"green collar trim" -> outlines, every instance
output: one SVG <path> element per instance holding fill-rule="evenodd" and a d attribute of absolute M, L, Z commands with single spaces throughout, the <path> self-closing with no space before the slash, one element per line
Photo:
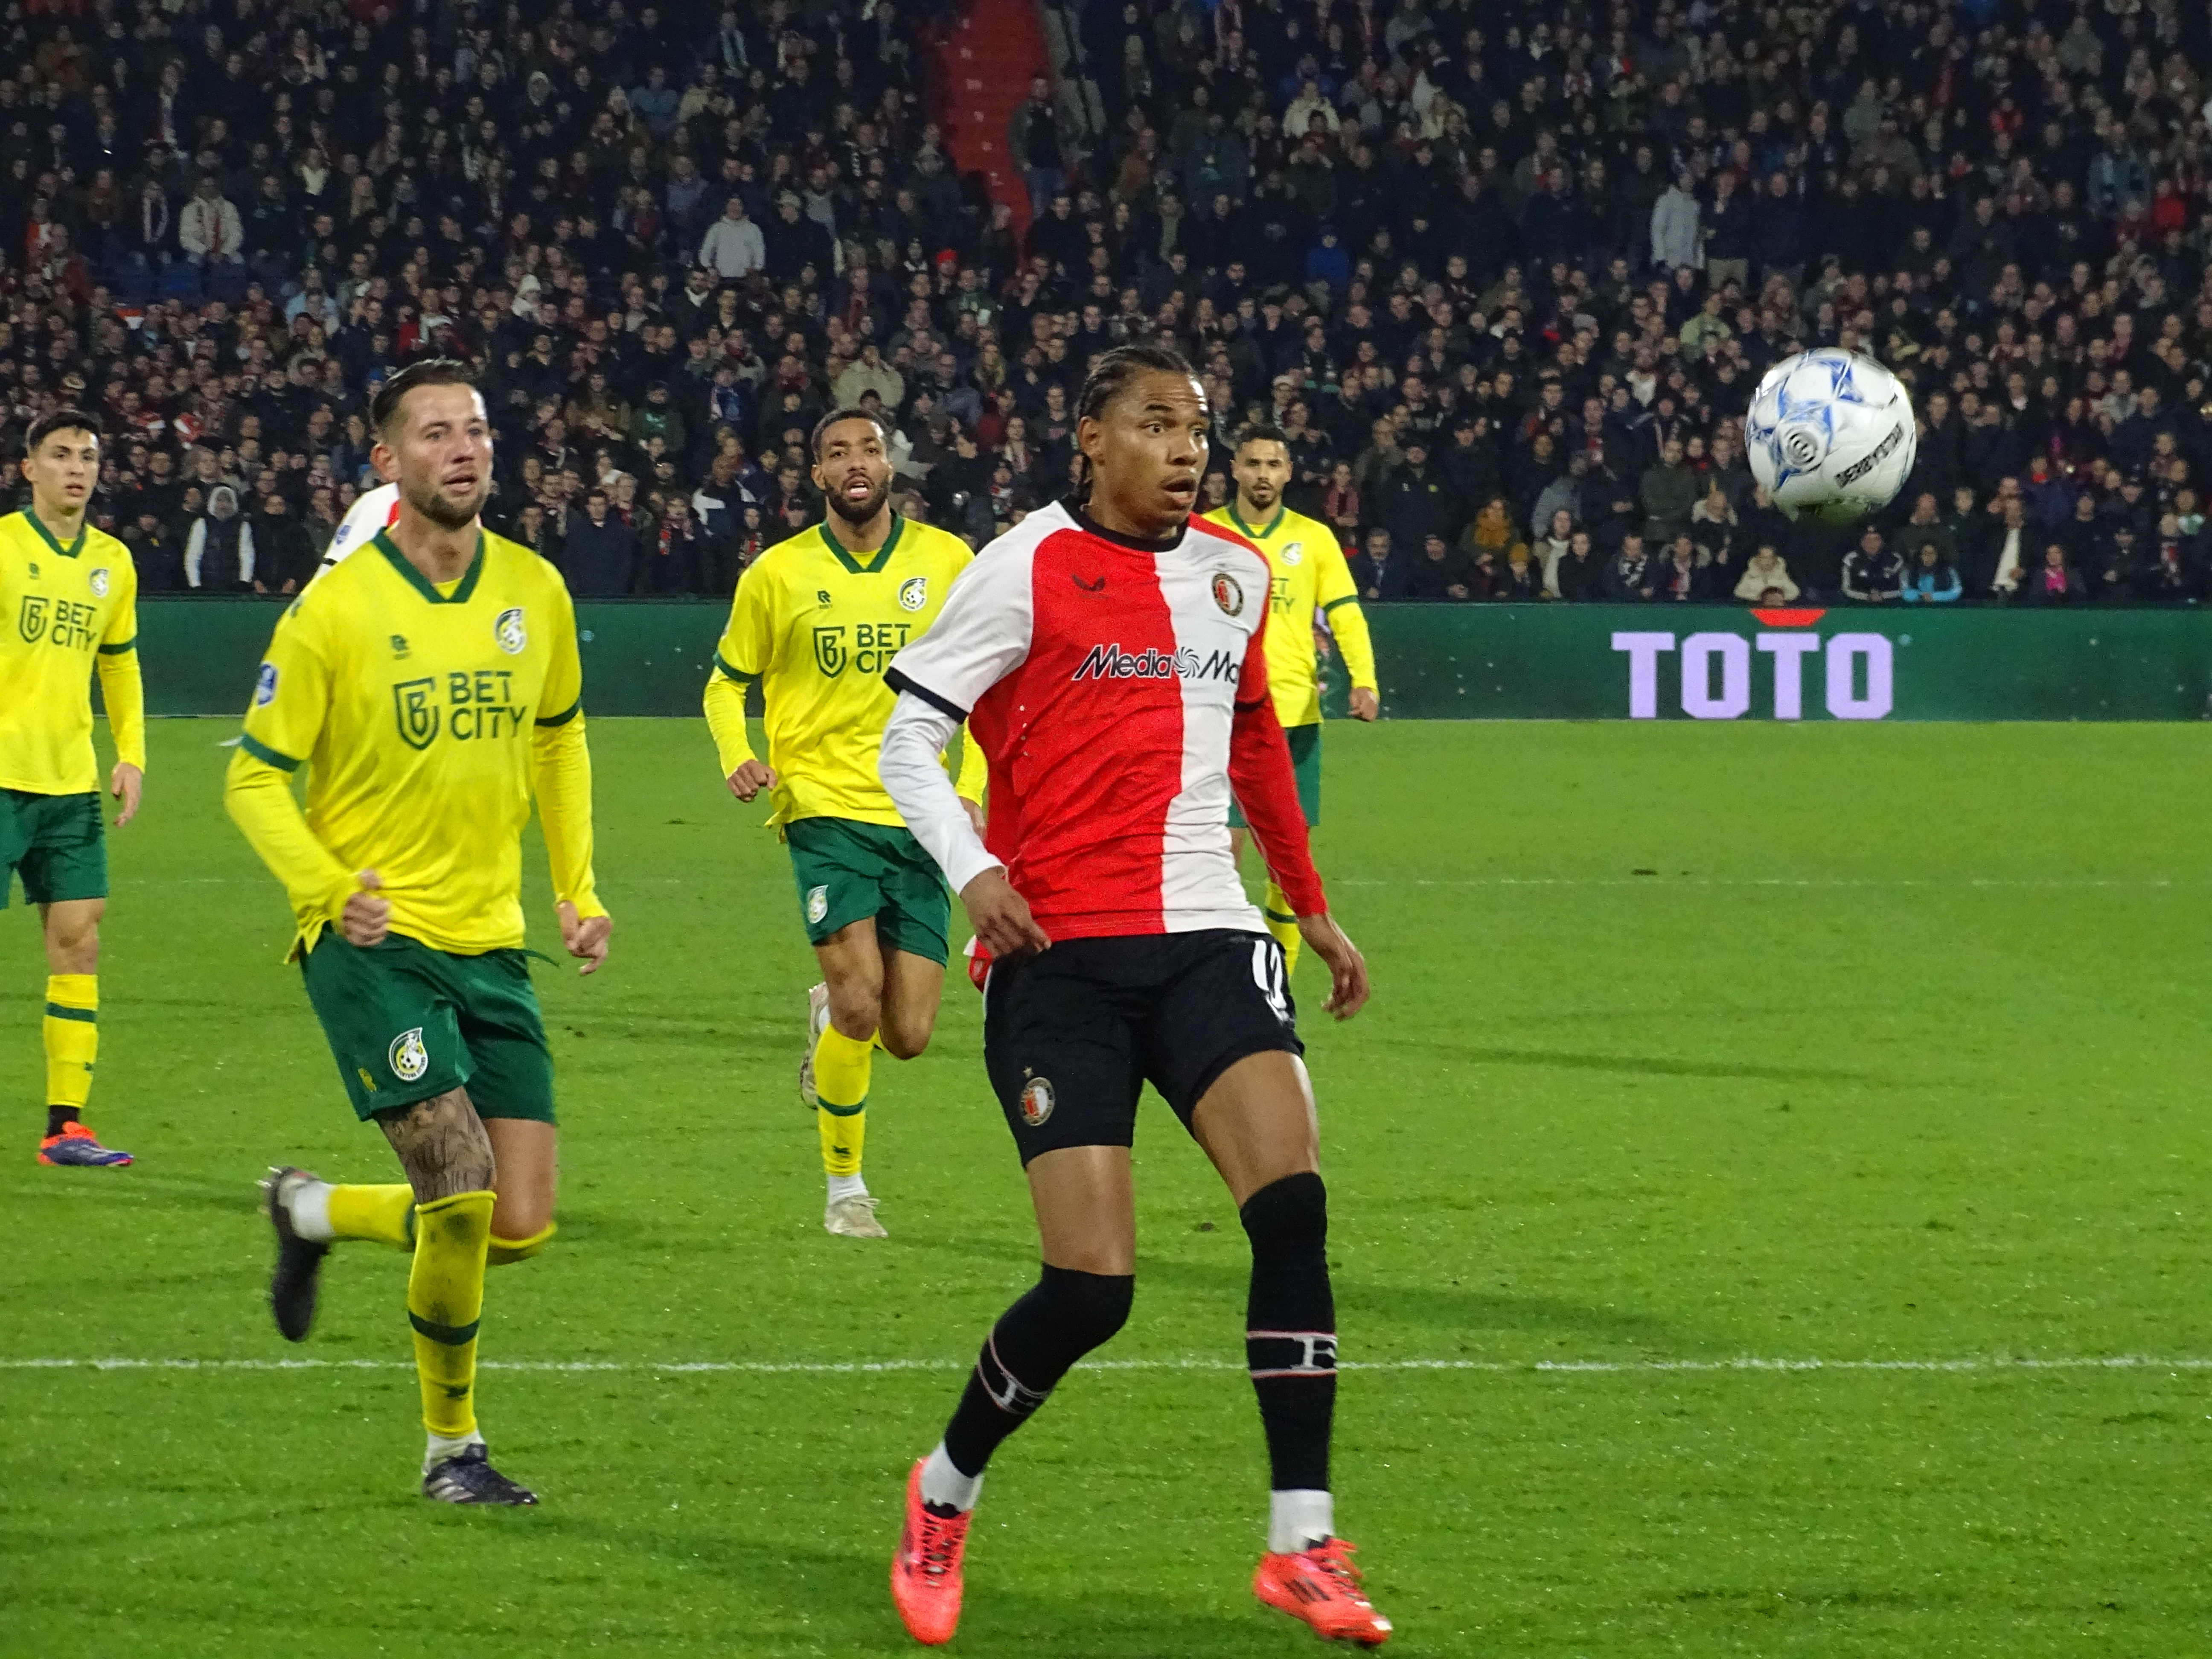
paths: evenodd
<path fill-rule="evenodd" d="M 1249 539 L 1258 542 L 1273 534 L 1286 517 L 1287 507 L 1279 505 L 1277 514 L 1264 529 L 1255 531 L 1243 518 L 1233 497 L 1229 507 L 1229 515 L 1234 526 Z"/>
<path fill-rule="evenodd" d="M 484 564 L 485 544 L 483 534 L 480 530 L 472 561 L 450 598 L 443 594 L 392 544 L 385 532 L 379 531 L 373 544 L 394 568 L 430 604 L 465 604 L 471 599 L 480 578 Z"/>
<path fill-rule="evenodd" d="M 88 519 L 81 524 L 77 536 L 72 544 L 64 547 L 33 510 L 27 507 L 23 510 L 26 520 L 54 553 L 63 557 L 76 558 L 82 553 L 88 532 Z"/>
<path fill-rule="evenodd" d="M 901 539 L 905 525 L 902 516 L 894 513 L 891 517 L 890 533 L 882 546 L 872 554 L 856 555 L 842 546 L 833 533 L 827 517 L 818 528 L 823 542 L 846 569 L 854 574 L 874 574 L 886 568 L 893 552 Z M 872 563 L 862 563 L 862 558 L 873 559 Z"/>

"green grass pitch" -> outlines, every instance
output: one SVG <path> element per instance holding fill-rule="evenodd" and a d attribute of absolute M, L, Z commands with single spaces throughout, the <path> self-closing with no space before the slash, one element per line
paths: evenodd
<path fill-rule="evenodd" d="M 2169 1656 L 2205 1650 L 2212 1344 L 2206 1219 L 2205 986 L 2212 981 L 2203 733 L 2184 726 L 1331 726 L 1320 860 L 1377 983 L 1370 1010 L 1343 1028 L 1310 1014 L 1346 1358 L 1338 1447 L 1339 1511 L 1407 1656 Z M 419 1438 L 397 1255 L 357 1245 L 332 1261 L 314 1340 L 288 1349 L 264 1310 L 267 1248 L 251 1183 L 279 1158 L 341 1178 L 392 1179 L 381 1139 L 353 1124 L 292 969 L 280 895 L 220 813 L 222 723 L 157 723 L 147 812 L 115 837 L 95 1124 L 141 1162 L 112 1174 L 36 1168 L 40 962 L 28 913 L 0 918 L 0 1034 L 15 1138 L 0 1174 L 0 1651 L 12 1656 L 892 1655 L 908 1651 L 884 1585 L 905 1465 L 932 1443 L 988 1320 L 1033 1277 L 1034 1243 L 1015 1158 L 980 1074 L 977 998 L 955 981 L 933 1052 L 878 1071 L 868 1170 L 893 1239 L 877 1246 L 825 1237 L 814 1131 L 793 1086 L 810 964 L 781 849 L 721 793 L 699 722 L 595 723 L 600 883 L 618 924 L 605 976 L 541 969 L 565 1112 L 562 1236 L 547 1256 L 491 1277 L 483 1357 L 606 1368 L 489 1370 L 480 1400 L 495 1453 L 546 1499 L 530 1513 L 452 1512 L 414 1496 Z M 1244 1240 L 1212 1174 L 1156 1100 L 1141 1122 L 1138 1310 L 1103 1367 L 1079 1370 L 993 1470 L 972 1550 L 960 1654 L 1192 1659 L 1310 1652 L 1311 1638 L 1250 1599 L 1265 1470 L 1240 1353 Z M 313 1369 L 31 1367 L 25 1361 L 319 1361 Z"/>

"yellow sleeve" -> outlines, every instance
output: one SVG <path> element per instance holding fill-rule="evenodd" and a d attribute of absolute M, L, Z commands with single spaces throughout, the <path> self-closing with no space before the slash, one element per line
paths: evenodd
<path fill-rule="evenodd" d="M 973 735 L 963 728 L 961 763 L 956 781 L 956 791 L 963 799 L 980 805 L 982 801 L 988 784 L 988 766 L 987 758 Z"/>
<path fill-rule="evenodd" d="M 756 757 L 750 744 L 745 715 L 747 690 L 769 667 L 773 651 L 771 574 L 763 569 L 764 561 L 757 562 L 740 577 L 726 630 L 715 650 L 714 665 L 705 691 L 704 712 L 717 749 L 721 773 L 725 779 Z"/>
<path fill-rule="evenodd" d="M 266 866 L 285 887 L 296 916 L 320 922 L 334 921 L 359 884 L 314 836 L 290 788 L 290 777 L 315 748 L 329 706 L 328 668 L 295 612 L 281 621 L 259 671 L 244 734 L 225 775 L 225 807 Z"/>
<path fill-rule="evenodd" d="M 541 696 L 532 744 L 532 783 L 556 902 L 571 902 L 582 918 L 606 915 L 597 898 L 592 860 L 592 772 L 581 704 L 582 684 L 573 605 L 563 586 L 557 599 L 551 660 Z"/>
<path fill-rule="evenodd" d="M 1340 653 L 1353 689 L 1379 690 L 1370 635 L 1358 599 L 1358 590 L 1340 547 L 1332 532 L 1324 538 L 1316 556 L 1316 611 L 1325 623 Z"/>
<path fill-rule="evenodd" d="M 143 684 L 137 646 L 137 579 L 134 567 L 126 557 L 118 564 L 124 589 L 119 603 L 114 607 L 95 659 L 100 690 L 118 760 L 145 770 Z"/>

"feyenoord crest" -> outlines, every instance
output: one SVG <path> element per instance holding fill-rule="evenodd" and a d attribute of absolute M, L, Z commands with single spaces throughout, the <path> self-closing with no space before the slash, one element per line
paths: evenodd
<path fill-rule="evenodd" d="M 1302 562 L 1303 553 L 1303 543 L 1294 541 L 1285 545 L 1280 550 L 1279 556 L 1285 563 L 1295 566 Z"/>
<path fill-rule="evenodd" d="M 107 568 L 102 567 L 91 571 L 88 577 L 88 585 L 90 591 L 95 598 L 105 598 L 109 592 L 110 573 Z"/>
<path fill-rule="evenodd" d="M 495 637 L 501 650 L 508 654 L 519 654 L 526 648 L 527 641 L 523 611 L 520 606 L 503 611 L 495 620 Z"/>
<path fill-rule="evenodd" d="M 907 580 L 898 590 L 898 602 L 902 609 L 910 612 L 918 611 L 927 604 L 927 580 L 926 576 L 918 575 Z"/>
<path fill-rule="evenodd" d="M 1019 1099 L 1019 1109 L 1024 1122 L 1032 1127 L 1040 1127 L 1050 1118 L 1056 1103 L 1054 1091 L 1049 1079 L 1033 1076 L 1024 1085 Z"/>
<path fill-rule="evenodd" d="M 1242 587 L 1234 577 L 1226 572 L 1218 572 L 1213 576 L 1212 585 L 1212 596 L 1219 609 L 1226 615 L 1232 617 L 1240 616 L 1244 605 L 1244 596 Z"/>
<path fill-rule="evenodd" d="M 809 925 L 819 925 L 827 916 L 829 902 L 826 885 L 817 885 L 810 890 L 806 896 L 805 913 Z"/>
<path fill-rule="evenodd" d="M 409 1030 L 393 1040 L 388 1053 L 388 1060 L 392 1071 L 401 1081 L 410 1083 L 420 1079 L 428 1070 L 429 1060 L 422 1038 L 422 1027 Z"/>

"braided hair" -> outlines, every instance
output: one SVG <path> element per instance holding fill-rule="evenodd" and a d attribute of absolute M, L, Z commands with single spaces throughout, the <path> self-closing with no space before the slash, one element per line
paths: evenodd
<path fill-rule="evenodd" d="M 1092 358 L 1078 401 L 1077 419 L 1102 420 L 1106 409 L 1139 375 L 1153 371 L 1194 377 L 1192 366 L 1181 352 L 1168 345 L 1144 343 L 1133 343 L 1115 347 Z M 1091 465 L 1085 455 L 1082 477 L 1070 500 L 1078 507 L 1088 505 L 1093 483 Z"/>

